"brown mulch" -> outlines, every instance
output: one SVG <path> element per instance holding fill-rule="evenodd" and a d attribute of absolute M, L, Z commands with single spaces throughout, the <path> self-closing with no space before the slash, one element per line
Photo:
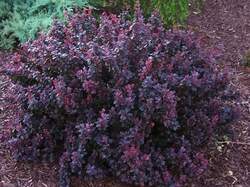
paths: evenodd
<path fill-rule="evenodd" d="M 219 53 L 217 58 L 218 62 L 232 67 L 232 79 L 231 83 L 240 93 L 240 98 L 236 103 L 239 107 L 241 111 L 241 119 L 233 125 L 235 135 L 234 139 L 229 141 L 217 142 L 216 146 L 211 146 L 208 151 L 209 165 L 209 169 L 201 178 L 194 181 L 188 186 L 197 187 L 227 187 L 231 186 L 240 187 L 246 187 L 250 186 L 250 68 L 246 68 L 241 66 L 243 56 L 250 47 L 250 0 L 206 0 L 200 14 L 196 9 L 190 16 L 188 22 L 189 28 L 204 35 L 204 42 L 208 48 L 215 48 Z M 3 142 L 0 142 L 0 187 L 58 187 L 58 166 L 51 164 L 16 163 L 11 157 Z M 75 180 L 74 187 L 128 187 L 128 185 L 122 185 L 110 179 L 103 181 L 87 183 L 79 180 Z M 5 91 L 9 85 L 5 77 L 0 77 L 0 131 L 2 131 L 1 124 L 4 120 L 7 120 L 5 104 L 3 98 Z M 0 60 L 4 56 L 0 54 Z"/>
<path fill-rule="evenodd" d="M 239 100 L 235 103 L 240 109 L 241 116 L 239 121 L 232 124 L 234 135 L 233 139 L 231 140 L 216 141 L 216 145 L 211 145 L 207 151 L 209 160 L 209 167 L 205 174 L 201 178 L 196 181 L 193 181 L 191 187 L 198 187 L 202 186 L 207 187 L 246 187 L 250 186 L 250 89 L 249 85 L 250 79 L 250 69 L 248 70 L 235 71 L 234 80 L 230 83 L 237 88 L 241 95 Z"/>
<path fill-rule="evenodd" d="M 209 168 L 202 178 L 194 182 L 193 186 L 201 187 L 200 186 L 208 187 L 212 186 L 221 187 L 227 187 L 231 186 L 240 187 L 246 187 L 250 186 L 250 68 L 243 67 L 243 58 L 245 54 L 250 48 L 250 0 L 206 0 L 205 4 L 200 13 L 196 11 L 192 12 L 189 18 L 188 23 L 189 28 L 205 35 L 203 43 L 206 43 L 206 47 L 216 48 L 218 53 L 217 62 L 232 67 L 232 85 L 239 90 L 241 96 L 240 100 L 235 103 L 239 106 L 241 113 L 241 119 L 233 125 L 233 130 L 235 134 L 234 140 L 217 143 L 217 146 L 210 147 L 209 152 Z"/>
<path fill-rule="evenodd" d="M 188 25 L 198 31 L 204 32 L 209 38 L 209 43 L 214 46 L 221 50 L 222 55 L 219 59 L 221 62 L 235 66 L 240 64 L 242 57 L 248 49 L 250 49 L 250 0 L 205 0 L 204 6 L 201 9 L 201 14 L 197 11 L 192 12 L 190 16 L 188 21 Z"/>

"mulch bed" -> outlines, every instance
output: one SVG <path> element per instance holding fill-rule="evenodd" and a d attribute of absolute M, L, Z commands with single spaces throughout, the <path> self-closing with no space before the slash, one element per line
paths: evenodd
<path fill-rule="evenodd" d="M 221 64 L 231 67 L 233 80 L 231 82 L 232 86 L 240 92 L 240 98 L 236 103 L 239 107 L 241 111 L 241 119 L 233 125 L 234 136 L 233 140 L 221 142 L 217 142 L 217 144 L 209 147 L 207 151 L 209 160 L 209 170 L 199 179 L 194 180 L 186 186 L 198 187 L 202 186 L 207 187 L 226 187 L 230 186 L 241 187 L 246 187 L 250 186 L 250 68 L 241 67 L 242 62 L 242 58 L 248 49 L 250 49 L 250 0 L 206 0 L 200 14 L 196 9 L 190 16 L 188 22 L 188 27 L 193 30 L 201 34 L 203 37 L 204 46 L 211 48 L 216 48 L 215 52 L 218 53 L 217 60 Z M 57 187 L 58 169 L 57 165 L 53 164 L 16 163 L 10 156 L 10 153 L 0 141 L 0 187 Z M 128 187 L 128 185 L 123 185 L 113 181 L 111 178 L 104 181 L 92 182 L 84 182 L 76 179 L 73 186 L 78 187 Z M 0 124 L 7 120 L 8 115 L 5 111 L 10 111 L 5 109 L 5 100 L 1 99 L 4 97 L 5 91 L 10 85 L 5 77 L 0 77 Z M 4 54 L 0 54 L 0 59 L 4 59 Z M 0 129 L 1 133 L 3 130 L 0 125 Z"/>
<path fill-rule="evenodd" d="M 207 0 L 200 13 L 196 11 L 191 14 L 188 21 L 189 28 L 195 31 L 205 34 L 204 41 L 207 47 L 216 48 L 218 53 L 217 62 L 232 68 L 232 80 L 231 84 L 239 90 L 241 96 L 240 100 L 236 103 L 239 107 L 241 111 L 241 119 L 233 125 L 235 136 L 233 141 L 225 142 L 212 147 L 208 151 L 210 160 L 209 161 L 209 169 L 202 178 L 195 182 L 193 186 L 200 186 L 211 187 L 209 186 L 224 187 L 232 186 L 241 187 L 246 187 L 250 186 L 250 68 L 242 67 L 243 63 L 242 59 L 245 54 L 250 48 L 250 0 Z"/>

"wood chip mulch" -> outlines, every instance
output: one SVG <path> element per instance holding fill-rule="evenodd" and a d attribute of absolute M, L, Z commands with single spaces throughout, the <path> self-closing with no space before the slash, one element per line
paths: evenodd
<path fill-rule="evenodd" d="M 201 187 L 200 186 L 208 187 L 212 186 L 219 187 L 249 187 L 250 185 L 250 68 L 244 67 L 243 60 L 246 53 L 250 48 L 250 0 L 206 0 L 205 3 L 200 12 L 196 10 L 192 12 L 189 18 L 188 23 L 189 28 L 205 35 L 204 40 L 205 46 L 217 49 L 218 56 L 217 59 L 218 62 L 231 68 L 232 72 L 232 80 L 231 84 L 240 92 L 240 98 L 236 103 L 240 109 L 241 115 L 240 120 L 233 125 L 233 130 L 235 134 L 234 140 L 221 142 L 212 147 L 208 150 L 209 159 L 209 169 L 202 178 L 194 182 L 193 186 Z"/>

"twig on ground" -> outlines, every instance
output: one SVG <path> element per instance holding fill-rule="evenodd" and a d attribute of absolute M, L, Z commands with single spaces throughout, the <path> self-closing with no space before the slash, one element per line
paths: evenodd
<path fill-rule="evenodd" d="M 240 142 L 226 141 L 221 141 L 217 143 L 222 144 L 231 144 L 244 145 L 250 146 L 250 143 L 244 142 Z"/>

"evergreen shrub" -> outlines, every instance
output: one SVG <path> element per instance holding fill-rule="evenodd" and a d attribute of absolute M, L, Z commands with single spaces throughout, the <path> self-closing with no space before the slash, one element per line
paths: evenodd
<path fill-rule="evenodd" d="M 64 11 L 73 12 L 74 9 L 90 6 L 89 0 L 1 0 L 0 5 L 0 48 L 5 49 L 11 49 L 21 43 L 34 39 L 38 36 L 39 32 L 47 32 L 52 24 L 53 20 L 56 19 L 64 20 Z"/>

